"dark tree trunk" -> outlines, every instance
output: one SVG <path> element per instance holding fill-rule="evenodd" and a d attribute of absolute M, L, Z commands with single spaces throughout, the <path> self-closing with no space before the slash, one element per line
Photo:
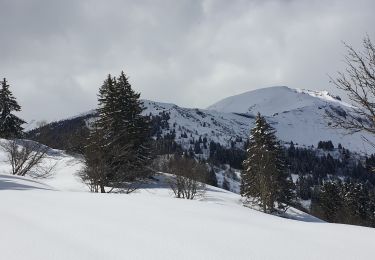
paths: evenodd
<path fill-rule="evenodd" d="M 100 184 L 100 192 L 102 193 L 106 193 L 104 186 L 105 185 Z"/>

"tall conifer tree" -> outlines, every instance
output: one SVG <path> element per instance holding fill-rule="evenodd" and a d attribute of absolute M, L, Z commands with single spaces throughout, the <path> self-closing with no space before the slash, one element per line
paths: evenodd
<path fill-rule="evenodd" d="M 276 208 L 281 209 L 285 209 L 290 202 L 293 196 L 292 189 L 292 183 L 288 176 L 285 166 L 282 150 L 280 144 L 275 135 L 275 131 L 258 112 L 256 119 L 255 126 L 251 131 L 247 153 L 247 158 L 243 163 L 244 169 L 242 173 L 241 191 L 241 195 L 250 201 L 254 201 L 261 207 L 264 212 L 273 212 Z"/>
<path fill-rule="evenodd" d="M 147 176 L 147 168 L 150 157 L 150 153 L 148 145 L 150 129 L 148 118 L 141 114 L 144 110 L 143 103 L 140 99 L 140 93 L 136 93 L 132 88 L 124 72 L 122 71 L 115 84 L 118 95 L 118 109 L 115 116 L 115 121 L 118 128 L 117 143 L 123 147 L 127 147 L 130 153 L 125 160 L 121 160 L 121 165 L 126 175 L 129 179 Z"/>
<path fill-rule="evenodd" d="M 26 122 L 12 113 L 13 111 L 17 112 L 21 111 L 21 107 L 17 102 L 11 91 L 9 90 L 9 86 L 7 82 L 5 77 L 1 83 L 0 96 L 0 137 L 8 139 L 9 138 L 14 138 L 22 136 L 23 132 L 22 124 Z"/>
<path fill-rule="evenodd" d="M 149 176 L 149 172 L 147 168 L 150 157 L 148 148 L 149 130 L 150 132 L 148 119 L 141 114 L 144 109 L 143 104 L 140 100 L 140 94 L 135 92 L 131 87 L 125 74 L 122 71 L 120 75 L 117 79 L 109 75 L 99 90 L 98 101 L 98 118 L 92 130 L 89 147 L 100 147 L 100 149 L 88 149 L 88 151 L 96 150 L 102 154 L 102 160 L 101 165 L 107 166 L 100 168 L 105 172 L 102 172 L 100 181 L 106 186 L 119 187 L 125 183 L 128 187 L 129 182 L 133 182 Z M 103 186 L 99 189 L 103 192 Z"/>

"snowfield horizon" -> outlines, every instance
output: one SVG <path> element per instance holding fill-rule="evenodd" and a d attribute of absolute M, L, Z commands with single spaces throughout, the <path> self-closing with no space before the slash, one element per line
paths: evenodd
<path fill-rule="evenodd" d="M 37 180 L 0 173 L 0 192 L 3 199 L 0 208 L 1 229 L 0 248 L 2 259 L 14 260 L 67 259 L 246 259 L 372 259 L 373 254 L 372 245 L 375 240 L 375 229 L 346 225 L 325 223 L 303 212 L 290 208 L 287 215 L 295 220 L 270 215 L 242 206 L 239 195 L 222 189 L 209 186 L 203 198 L 191 201 L 174 198 L 171 191 L 163 181 L 163 175 L 159 176 L 157 181 L 131 194 L 90 194 L 76 175 L 80 168 L 80 160 L 61 154 L 59 158 L 49 158 L 49 160 L 60 160 L 53 175 L 47 179 Z M 2 165 L 3 172 L 7 169 Z"/>

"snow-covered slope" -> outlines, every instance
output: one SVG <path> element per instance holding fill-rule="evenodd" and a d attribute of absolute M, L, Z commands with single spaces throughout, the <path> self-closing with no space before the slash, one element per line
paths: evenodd
<path fill-rule="evenodd" d="M 375 229 L 326 223 L 291 207 L 285 214 L 289 219 L 266 214 L 243 206 L 239 195 L 217 188 L 209 186 L 204 196 L 192 201 L 174 198 L 166 180 L 171 175 L 159 174 L 156 179 L 130 195 L 122 194 L 94 194 L 88 192 L 88 187 L 82 184 L 77 175 L 83 165 L 81 159 L 70 156 L 61 151 L 55 150 L 43 163 L 57 163 L 52 175 L 46 179 L 34 179 L 9 175 L 9 166 L 0 159 L 0 196 L 1 200 L 0 215 L 0 259 L 14 260 L 73 259 L 81 260 L 110 259 L 370 259 L 373 255 L 372 244 L 375 238 Z M 0 151 L 0 158 L 5 158 L 5 154 Z"/>
<path fill-rule="evenodd" d="M 320 140 L 332 140 L 335 146 L 341 143 L 345 147 L 353 151 L 366 154 L 374 153 L 375 149 L 364 138 L 371 141 L 375 141 L 374 137 L 366 133 L 361 132 L 352 134 L 345 130 L 341 129 L 333 129 L 330 125 L 330 121 L 326 114 L 326 110 L 337 111 L 349 111 L 353 108 L 348 104 L 341 101 L 339 97 L 335 97 L 331 95 L 326 91 L 314 91 L 297 89 L 293 89 L 286 87 L 271 87 L 247 92 L 242 94 L 226 98 L 209 107 L 208 109 L 224 113 L 240 113 L 253 116 L 259 112 L 267 117 L 277 131 L 278 137 L 285 142 L 293 142 L 305 146 L 317 145 Z"/>
<path fill-rule="evenodd" d="M 94 194 L 86 192 L 71 192 L 67 184 L 77 187 L 74 171 L 68 172 L 58 170 L 53 177 L 55 186 L 51 185 L 51 181 L 29 179 L 0 174 L 0 198 L 5 198 L 1 200 L 0 215 L 0 259 L 14 260 L 69 259 L 89 260 L 100 259 L 372 259 L 373 253 L 372 246 L 375 236 L 375 229 L 343 225 L 323 223 L 304 213 L 292 209 L 289 214 L 294 215 L 297 220 L 286 219 L 266 214 L 241 206 L 239 195 L 215 188 L 210 187 L 203 199 L 192 201 L 175 199 L 165 186 L 158 184 L 150 186 L 130 195 L 120 194 Z"/>
<path fill-rule="evenodd" d="M 187 148 L 192 147 L 191 142 L 204 137 L 209 141 L 217 142 L 229 148 L 234 144 L 239 147 L 243 147 L 243 142 L 248 138 L 249 132 L 254 124 L 255 113 L 260 110 L 277 131 L 277 136 L 284 142 L 292 141 L 300 146 L 317 146 L 319 141 L 331 140 L 336 147 L 340 143 L 346 148 L 362 154 L 371 154 L 375 152 L 374 146 L 363 140 L 363 136 L 375 143 L 375 138 L 369 134 L 360 132 L 351 134 L 344 130 L 332 128 L 326 114 L 326 109 L 340 109 L 349 110 L 350 106 L 331 96 L 326 92 L 317 92 L 302 90 L 295 90 L 284 87 L 273 87 L 271 88 L 263 89 L 226 99 L 207 110 L 200 109 L 182 108 L 175 105 L 149 101 L 145 101 L 146 110 L 145 114 L 157 115 L 163 112 L 167 112 L 170 116 L 168 129 L 163 130 L 164 135 L 174 130 L 176 142 Z M 249 102 L 243 102 L 249 98 Z M 185 132 L 187 136 L 183 137 Z"/>
<path fill-rule="evenodd" d="M 145 100 L 143 105 L 147 108 L 144 112 L 145 115 L 159 115 L 162 113 L 167 113 L 169 117 L 168 124 L 168 128 L 163 128 L 163 135 L 173 132 L 175 133 L 175 140 L 184 147 L 187 148 L 191 145 L 191 141 L 197 140 L 201 137 L 205 137 L 208 139 L 221 144 L 228 147 L 231 145 L 231 141 L 234 141 L 238 138 L 245 138 L 246 140 L 249 130 L 249 126 L 253 124 L 253 118 L 238 115 L 231 113 L 222 113 L 215 111 L 187 108 L 183 108 L 173 104 L 155 102 Z M 183 133 L 188 136 L 184 138 Z"/>
<path fill-rule="evenodd" d="M 314 91 L 298 89 L 294 89 L 284 86 L 274 86 L 276 87 L 263 88 L 228 97 L 210 106 L 206 109 L 222 112 L 231 113 L 231 112 L 256 114 L 258 112 L 266 116 L 271 116 L 276 113 L 298 109 L 311 106 L 320 106 L 324 105 L 328 102 L 347 106 L 349 106 L 332 96 L 326 91 Z"/>

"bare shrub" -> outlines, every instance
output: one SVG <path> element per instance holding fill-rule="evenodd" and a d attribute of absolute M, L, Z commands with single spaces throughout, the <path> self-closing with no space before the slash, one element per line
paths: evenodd
<path fill-rule="evenodd" d="M 353 106 L 352 111 L 343 111 L 338 108 L 331 107 L 331 110 L 326 111 L 328 116 L 333 122 L 333 126 L 343 128 L 353 132 L 365 131 L 371 134 L 375 134 L 375 59 L 375 46 L 371 41 L 368 35 L 363 40 L 363 49 L 359 51 L 355 50 L 352 46 L 345 44 L 347 51 L 345 58 L 346 68 L 344 72 L 338 72 L 337 79 L 331 78 L 331 82 L 339 89 L 343 90 L 347 95 Z"/>
<path fill-rule="evenodd" d="M 17 139 L 2 141 L 0 145 L 3 150 L 6 154 L 6 162 L 11 165 L 11 174 L 21 176 L 29 175 L 35 178 L 42 178 L 47 177 L 50 175 L 56 164 L 52 165 L 48 165 L 42 162 L 47 156 L 50 148 L 34 141 Z"/>
<path fill-rule="evenodd" d="M 206 178 L 208 169 L 205 165 L 200 163 L 193 159 L 182 156 L 177 156 L 177 155 L 169 160 L 168 167 L 168 171 L 176 176 L 169 179 L 168 182 L 172 190 L 177 198 L 189 199 L 191 200 L 198 196 L 202 196 L 204 194 L 206 186 L 203 182 Z"/>
<path fill-rule="evenodd" d="M 88 185 L 91 192 L 97 192 L 106 193 L 105 186 L 109 184 L 107 183 L 107 175 L 109 171 L 108 166 L 105 162 L 104 157 L 103 159 L 104 154 L 102 150 L 97 147 L 90 146 L 86 148 L 84 158 L 84 166 L 82 170 L 81 170 L 79 174 L 83 182 Z"/>

